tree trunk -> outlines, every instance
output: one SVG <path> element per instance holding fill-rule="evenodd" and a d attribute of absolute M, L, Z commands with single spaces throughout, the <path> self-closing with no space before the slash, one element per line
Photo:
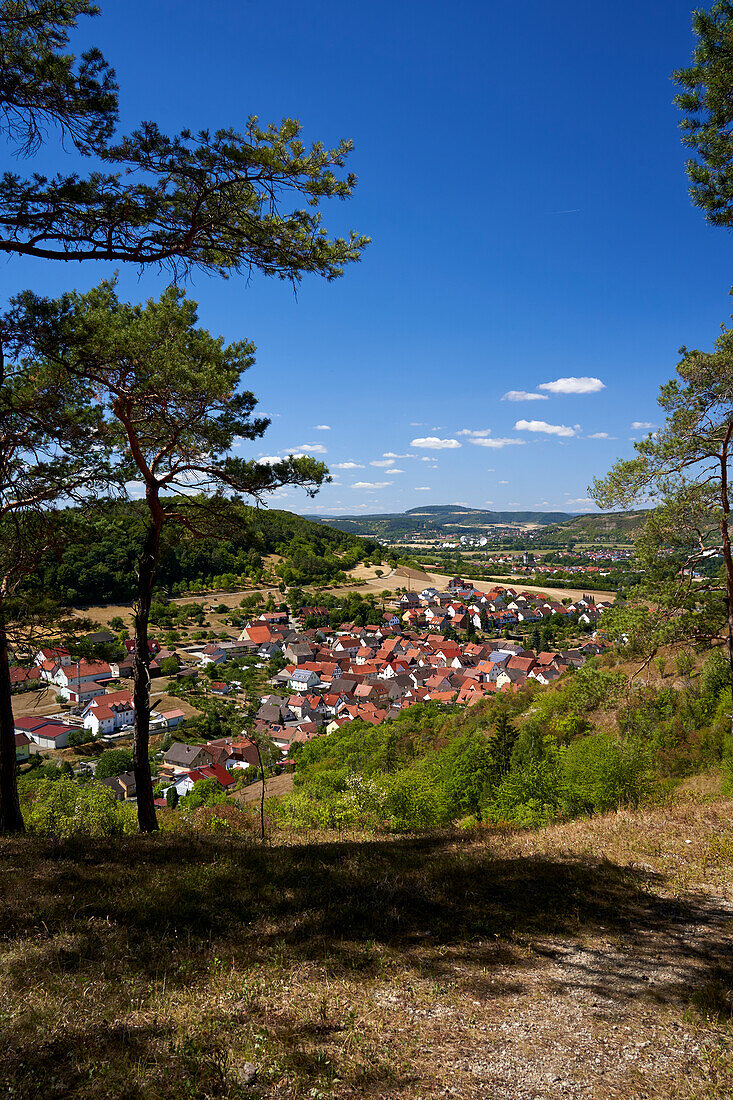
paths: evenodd
<path fill-rule="evenodd" d="M 19 802 L 17 786 L 15 742 L 8 644 L 4 618 L 4 610 L 0 602 L 0 833 L 24 833 L 24 825 Z"/>
<path fill-rule="evenodd" d="M 160 536 L 160 520 L 156 516 L 151 522 L 147 532 L 144 545 L 138 564 L 138 596 L 134 622 L 134 708 L 133 769 L 135 777 L 139 831 L 149 833 L 158 829 L 149 759 L 150 699 L 150 661 L 148 629 L 154 575 L 157 562 Z"/>
<path fill-rule="evenodd" d="M 266 782 L 264 765 L 262 759 L 259 742 L 253 739 L 250 739 L 255 748 L 261 775 L 260 806 L 260 837 L 263 842 L 265 839 L 264 808 Z"/>
<path fill-rule="evenodd" d="M 731 549 L 729 521 L 730 515 L 730 506 L 728 486 L 728 450 L 733 430 L 733 423 L 730 423 L 722 446 L 721 459 L 721 500 L 722 512 L 720 527 L 726 578 L 726 606 L 728 629 L 728 648 L 732 697 L 731 720 L 731 738 L 733 744 L 733 555 Z"/>

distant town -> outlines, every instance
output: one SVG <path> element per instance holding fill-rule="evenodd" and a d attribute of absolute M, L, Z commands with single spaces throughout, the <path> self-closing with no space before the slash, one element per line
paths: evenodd
<path fill-rule="evenodd" d="M 281 769 L 295 767 L 294 747 L 357 719 L 374 726 L 397 716 L 402 709 L 426 702 L 471 706 L 487 696 L 521 690 L 529 681 L 544 686 L 609 648 L 598 627 L 610 603 L 587 596 L 562 602 L 539 593 L 498 585 L 484 592 L 456 575 L 442 592 L 434 587 L 395 595 L 379 621 L 361 627 L 349 621 L 333 628 L 329 608 L 314 605 L 262 613 L 248 621 L 236 637 L 164 649 L 152 638 L 150 666 L 153 682 L 151 733 L 166 734 L 169 745 L 160 755 L 157 778 L 162 806 L 171 786 L 183 797 L 200 781 L 213 779 L 223 791 L 234 785 L 237 769 L 257 768 L 256 743 L 267 742 L 278 751 Z M 42 749 L 55 752 L 90 740 L 109 748 L 130 738 L 133 730 L 134 702 L 131 689 L 118 686 L 132 672 L 132 641 L 125 642 L 126 656 L 115 662 L 75 661 L 66 647 L 41 648 L 35 655 L 35 665 L 12 669 L 15 691 L 51 687 L 64 711 L 55 715 L 22 716 L 15 719 L 16 756 L 20 764 Z M 208 693 L 245 704 L 236 662 L 252 657 L 266 671 L 277 665 L 258 701 L 253 738 L 246 734 L 195 745 L 170 740 L 177 730 L 185 731 L 186 712 L 178 707 L 157 707 L 155 686 L 166 673 L 183 686 L 205 674 Z M 565 620 L 577 624 L 578 643 L 565 649 L 529 649 L 527 629 Z M 134 773 L 129 771 L 102 780 L 120 800 L 135 799 Z M 113 641 L 113 635 L 102 632 L 95 637 L 98 642 Z M 524 629 L 523 641 L 510 636 L 511 630 Z M 93 770 L 95 762 L 81 762 L 79 770 Z"/>

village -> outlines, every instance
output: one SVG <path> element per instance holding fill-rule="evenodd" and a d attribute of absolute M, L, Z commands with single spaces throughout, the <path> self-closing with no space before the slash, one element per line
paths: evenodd
<path fill-rule="evenodd" d="M 500 585 L 484 593 L 459 577 L 453 577 L 444 592 L 432 587 L 397 594 L 379 622 L 360 626 L 347 621 L 334 628 L 328 608 L 315 606 L 263 612 L 249 621 L 236 637 L 163 650 L 156 639 L 150 640 L 151 696 L 151 733 L 165 736 L 157 761 L 158 806 L 172 805 L 169 790 L 175 789 L 174 805 L 201 781 L 212 780 L 223 792 L 232 789 L 245 770 L 260 766 L 259 746 L 266 743 L 275 750 L 275 771 L 297 767 L 297 746 L 355 720 L 374 726 L 396 717 L 403 708 L 429 702 L 470 706 L 498 692 L 517 692 L 529 682 L 545 686 L 609 647 L 596 627 L 611 604 L 588 597 L 562 601 Z M 107 748 L 128 742 L 133 732 L 134 704 L 131 686 L 120 689 L 120 682 L 129 682 L 133 663 L 133 642 L 125 641 L 126 656 L 117 662 L 75 661 L 65 647 L 39 649 L 32 668 L 13 668 L 15 689 L 52 689 L 63 712 L 52 715 L 24 715 L 15 719 L 16 759 L 21 766 L 45 749 L 54 756 L 70 746 L 97 742 Z M 164 672 L 174 673 L 175 683 L 184 686 L 202 680 L 209 696 L 229 697 L 244 710 L 248 704 L 255 715 L 251 731 L 194 745 L 185 740 L 186 711 L 173 707 L 159 708 L 155 688 Z M 546 621 L 558 622 L 571 617 L 579 636 L 572 649 L 538 651 L 527 646 L 531 630 Z M 255 712 L 236 677 L 243 658 L 269 673 Z M 102 779 L 118 800 L 135 800 L 135 775 L 131 770 Z M 79 773 L 94 771 L 94 760 L 78 764 Z"/>

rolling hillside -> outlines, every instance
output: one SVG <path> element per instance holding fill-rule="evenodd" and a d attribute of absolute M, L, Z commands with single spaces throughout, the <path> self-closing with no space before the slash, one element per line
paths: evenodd
<path fill-rule="evenodd" d="M 554 534 L 567 534 L 569 539 L 607 538 L 614 535 L 627 536 L 641 521 L 643 512 L 578 515 L 566 512 L 496 511 L 469 508 L 457 505 L 416 507 L 403 513 L 380 513 L 357 516 L 339 516 L 326 519 L 313 515 L 306 518 L 350 534 L 394 539 L 412 535 L 427 537 L 467 534 L 469 530 L 485 531 L 494 528 L 511 528 L 543 527 Z"/>

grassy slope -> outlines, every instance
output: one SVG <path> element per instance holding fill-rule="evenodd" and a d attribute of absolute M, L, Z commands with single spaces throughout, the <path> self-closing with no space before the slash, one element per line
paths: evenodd
<path fill-rule="evenodd" d="M 663 809 L 625 813 L 518 835 L 449 832 L 417 838 L 294 840 L 263 848 L 245 839 L 171 835 L 82 844 L 0 840 L 2 959 L 0 963 L 0 1093 L 20 1097 L 324 1097 L 485 1098 L 613 1097 L 723 1100 L 733 1090 L 733 1041 L 730 1023 L 733 837 L 730 802 L 690 800 Z M 242 1066 L 248 1059 L 260 1068 L 255 1086 L 242 1084 Z"/>

